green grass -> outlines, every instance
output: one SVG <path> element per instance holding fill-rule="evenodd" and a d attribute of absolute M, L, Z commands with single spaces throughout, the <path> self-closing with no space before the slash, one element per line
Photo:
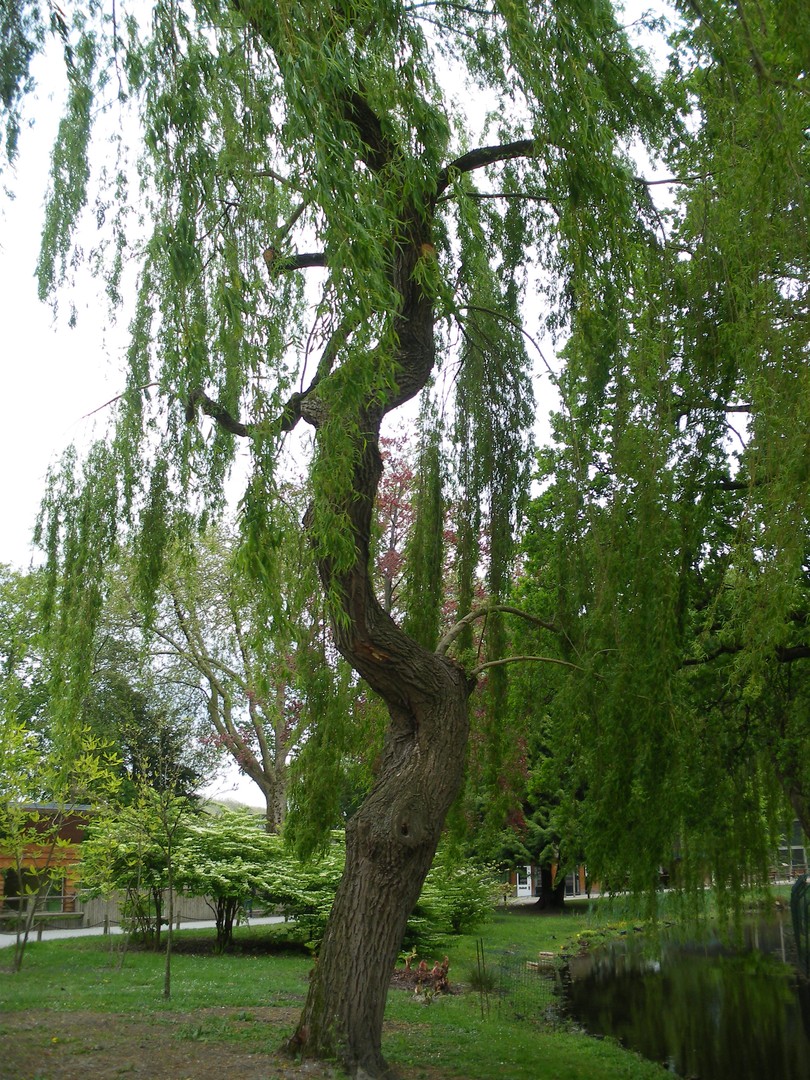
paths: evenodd
<path fill-rule="evenodd" d="M 175 1037 L 214 1044 L 237 1041 L 247 1046 L 268 1036 L 267 1027 L 257 1023 L 250 1009 L 269 1006 L 299 1007 L 303 1003 L 312 959 L 288 950 L 271 954 L 261 952 L 264 928 L 238 930 L 239 954 L 222 956 L 177 952 L 172 961 L 172 997 L 168 1003 L 162 998 L 163 956 L 129 949 L 120 968 L 119 939 L 87 938 L 30 944 L 21 974 L 0 979 L 0 1013 L 31 1009 L 153 1016 L 156 1029 L 171 1018 Z M 387 1005 L 383 1053 L 411 1079 L 427 1075 L 426 1068 L 467 1080 L 490 1080 L 496 1076 L 514 1080 L 543 1080 L 586 1074 L 590 1080 L 648 1080 L 665 1076 L 665 1071 L 606 1040 L 595 1040 L 571 1029 L 550 1009 L 516 1011 L 513 1000 L 494 993 L 488 1000 L 473 992 L 441 996 L 426 1006 L 409 991 L 391 990 Z M 596 908 L 573 907 L 567 915 L 541 916 L 516 909 L 500 912 L 475 935 L 447 939 L 451 984 L 465 983 L 476 962 L 476 941 L 482 938 L 488 965 L 498 967 L 499 957 L 518 952 L 529 957 L 539 952 L 563 953 L 584 938 L 623 929 Z M 238 1009 L 236 1014 L 212 1015 L 212 1006 Z M 193 932 L 178 935 L 180 948 Z"/>
<path fill-rule="evenodd" d="M 306 993 L 308 972 L 312 962 L 308 958 L 288 953 L 268 956 L 246 954 L 224 956 L 175 953 L 172 958 L 172 994 L 169 1002 L 163 1000 L 164 954 L 131 949 L 123 956 L 108 943 L 120 944 L 121 938 L 88 937 L 47 942 L 32 942 L 27 947 L 22 971 L 18 977 L 0 979 L 0 1012 L 14 1009 L 91 1010 L 108 1013 L 148 1010 L 192 1010 L 212 1006 L 242 1007 L 302 1002 Z"/>

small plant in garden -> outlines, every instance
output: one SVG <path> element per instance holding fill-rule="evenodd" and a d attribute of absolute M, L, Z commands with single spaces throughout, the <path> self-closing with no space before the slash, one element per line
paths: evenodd
<path fill-rule="evenodd" d="M 441 962 L 436 960 L 431 967 L 426 959 L 421 959 L 414 968 L 414 963 L 417 957 L 415 948 L 405 958 L 403 969 L 398 969 L 394 974 L 393 980 L 395 985 L 405 989 L 413 989 L 414 995 L 425 1003 L 429 1003 L 435 995 L 446 993 L 450 991 L 449 974 L 450 960 L 446 954 Z"/>
<path fill-rule="evenodd" d="M 488 994 L 494 992 L 497 986 L 497 977 L 492 971 L 479 965 L 469 967 L 466 978 L 466 981 L 475 992 Z"/>

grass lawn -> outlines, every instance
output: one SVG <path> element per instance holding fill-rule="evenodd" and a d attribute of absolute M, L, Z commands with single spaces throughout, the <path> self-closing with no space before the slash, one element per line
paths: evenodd
<path fill-rule="evenodd" d="M 202 950 L 200 932 L 180 933 L 172 963 L 172 997 L 163 1000 L 163 956 L 131 949 L 120 955 L 121 938 L 95 937 L 29 944 L 21 974 L 0 978 L 0 1077 L 7 1080 L 99 1080 L 114 1077 L 148 1077 L 152 1080 L 270 1080 L 287 1077 L 330 1077 L 340 1075 L 315 1063 L 294 1064 L 276 1051 L 293 1026 L 305 996 L 311 961 L 306 955 L 276 948 L 280 928 L 261 927 L 236 931 L 239 953 L 221 957 Z M 556 960 L 546 957 L 540 973 L 524 963 L 542 953 L 559 955 L 605 933 L 605 914 L 572 905 L 571 912 L 550 917 L 519 908 L 501 911 L 475 935 L 447 939 L 452 993 L 435 997 L 429 1004 L 411 991 L 393 988 L 389 994 L 383 1043 L 385 1055 L 406 1080 L 459 1077 L 468 1080 L 546 1080 L 585 1076 L 590 1080 L 662 1078 L 666 1071 L 605 1040 L 595 1040 L 571 1029 L 558 1015 L 552 992 Z M 486 974 L 500 985 L 486 996 L 471 988 L 482 942 Z"/>

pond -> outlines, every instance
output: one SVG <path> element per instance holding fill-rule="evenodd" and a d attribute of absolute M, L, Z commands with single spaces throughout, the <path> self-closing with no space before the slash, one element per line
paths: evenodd
<path fill-rule="evenodd" d="M 680 940 L 674 934 L 662 935 L 657 942 L 626 938 L 572 960 L 564 988 L 567 1014 L 593 1035 L 609 1035 L 682 1077 L 704 1080 L 806 1080 L 810 1077 L 810 986 L 801 980 L 792 961 L 795 947 L 790 919 L 778 917 L 770 921 L 747 925 L 742 945 L 736 949 L 714 934 L 699 942 Z"/>

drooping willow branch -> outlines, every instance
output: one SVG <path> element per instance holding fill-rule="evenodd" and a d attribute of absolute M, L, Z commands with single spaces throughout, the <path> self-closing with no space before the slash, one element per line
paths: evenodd
<path fill-rule="evenodd" d="M 124 399 L 127 395 L 133 392 L 140 393 L 159 386 L 159 383 L 153 381 L 136 387 L 129 387 L 122 393 L 115 396 L 96 408 L 85 414 L 81 419 L 87 419 L 94 415 Z"/>
<path fill-rule="evenodd" d="M 502 613 L 515 615 L 542 629 L 558 634 L 559 627 L 511 605 L 499 604 L 491 604 L 474 609 L 451 627 L 440 640 L 435 650 L 438 655 L 445 655 L 449 647 L 464 629 L 479 619 L 484 618 L 493 613 Z"/>
<path fill-rule="evenodd" d="M 354 320 L 346 317 L 330 336 L 323 351 L 315 374 L 306 390 L 293 392 L 277 417 L 267 427 L 279 434 L 292 431 L 304 414 L 304 404 L 307 398 L 331 372 L 340 349 L 354 329 Z M 186 421 L 192 423 L 197 407 L 226 431 L 238 437 L 251 438 L 256 434 L 256 425 L 243 423 L 218 402 L 205 393 L 201 388 L 194 388 L 189 393 L 186 408 Z"/>
<path fill-rule="evenodd" d="M 211 398 L 200 388 L 194 388 L 190 391 L 186 407 L 186 422 L 192 422 L 197 406 L 204 413 L 210 417 L 227 432 L 238 437 L 251 438 L 254 433 L 254 425 L 244 424 L 232 416 L 227 409 L 218 402 Z"/>
<path fill-rule="evenodd" d="M 505 312 L 478 305 L 466 305 L 456 308 L 457 313 L 464 311 L 472 311 L 490 315 L 505 322 L 518 332 L 533 346 L 545 368 L 552 383 L 560 395 L 562 401 L 569 415 L 573 416 L 573 409 L 568 400 L 563 386 L 536 339 L 517 321 Z M 459 325 L 464 333 L 463 327 L 459 319 Z"/>

